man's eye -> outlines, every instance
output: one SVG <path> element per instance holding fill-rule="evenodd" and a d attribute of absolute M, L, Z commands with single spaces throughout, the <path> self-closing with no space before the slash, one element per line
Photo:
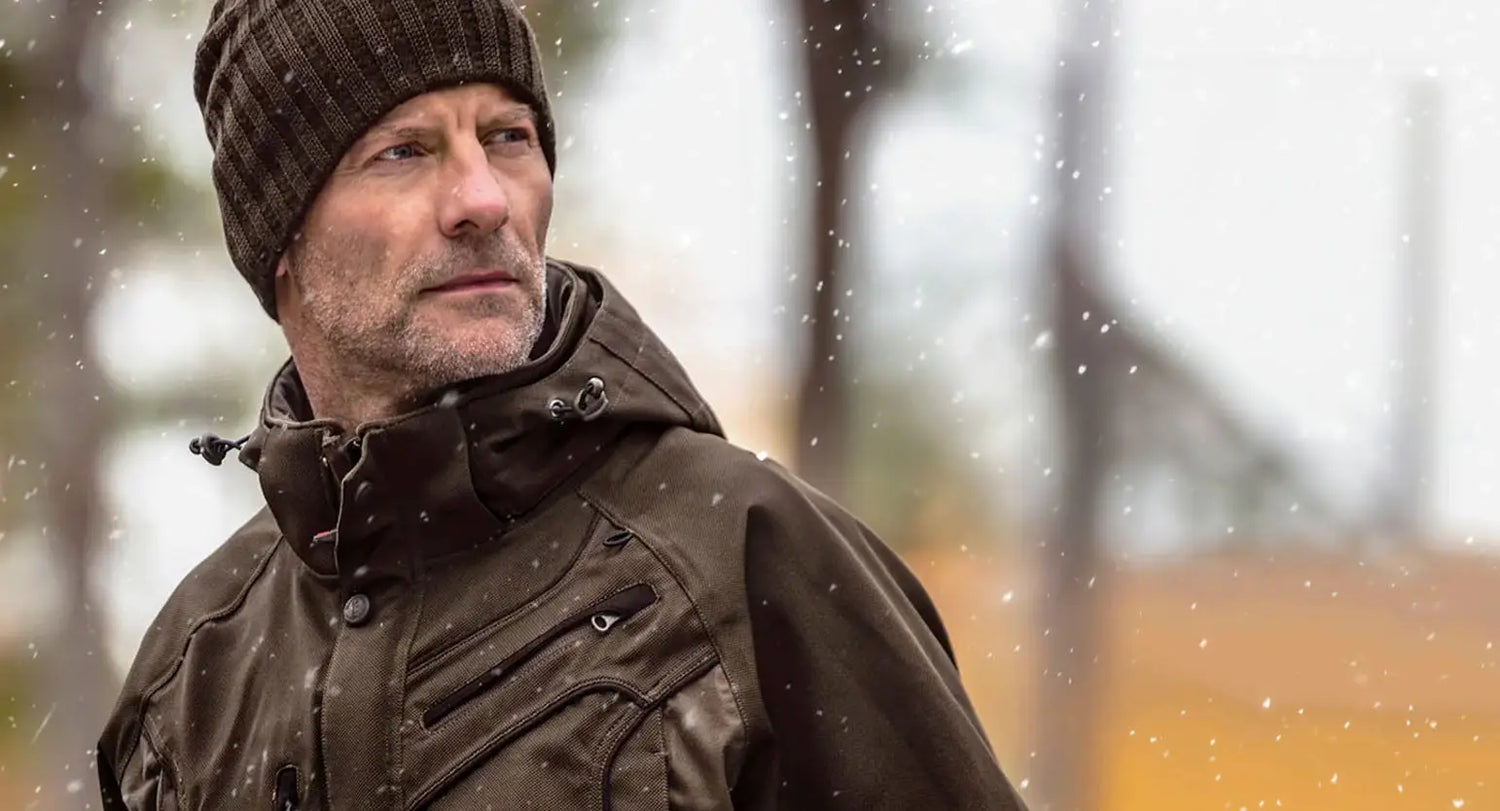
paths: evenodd
<path fill-rule="evenodd" d="M 401 161 L 419 155 L 418 148 L 415 144 L 408 143 L 387 148 L 376 154 L 376 160 L 385 161 Z"/>
<path fill-rule="evenodd" d="M 499 130 L 492 134 L 489 138 L 490 142 L 505 143 L 526 143 L 530 141 L 531 137 L 530 130 L 522 127 Z"/>

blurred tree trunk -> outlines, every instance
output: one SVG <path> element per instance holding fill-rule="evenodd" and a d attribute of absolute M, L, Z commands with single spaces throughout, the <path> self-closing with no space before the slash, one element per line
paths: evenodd
<path fill-rule="evenodd" d="M 796 411 L 795 468 L 802 477 L 834 498 L 843 501 L 848 495 L 847 468 L 849 446 L 851 343 L 840 338 L 849 320 L 849 282 L 841 260 L 841 246 L 849 240 L 850 161 L 857 151 L 858 128 L 876 90 L 892 75 L 892 52 L 881 25 L 885 10 L 880 0 L 795 0 L 801 32 L 809 120 L 814 141 L 814 196 L 808 300 L 809 328 Z"/>
<path fill-rule="evenodd" d="M 1441 223 L 1439 175 L 1441 170 L 1441 90 L 1436 78 L 1418 78 L 1408 90 L 1407 113 L 1403 125 L 1407 151 L 1399 213 L 1401 272 L 1397 333 L 1400 365 L 1397 377 L 1391 487 L 1385 500 L 1385 529 L 1393 541 L 1406 548 L 1420 547 L 1425 530 L 1431 493 L 1432 443 L 1435 410 L 1433 403 L 1437 335 Z"/>
<path fill-rule="evenodd" d="M 101 536 L 101 453 L 109 433 L 111 398 L 93 349 L 92 310 L 103 280 L 100 272 L 107 198 L 95 105 L 87 87 L 86 67 L 102 63 L 99 52 L 107 14 L 100 0 L 63 0 L 58 6 L 51 47 L 32 98 L 42 150 L 37 182 L 45 184 L 42 216 L 34 235 L 29 282 L 37 287 L 42 307 L 36 314 L 41 347 L 32 378 L 45 473 L 43 538 L 55 557 L 61 577 L 60 600 L 52 642 L 46 646 L 49 679 L 44 688 L 49 722 L 39 731 L 48 761 L 43 773 L 41 797 L 48 807 L 76 808 L 98 796 L 91 755 L 114 689 L 103 639 L 104 616 L 89 574 Z"/>
<path fill-rule="evenodd" d="M 1100 723 L 1103 560 L 1100 513 L 1104 483 L 1114 457 L 1108 368 L 1108 337 L 1087 302 L 1103 297 L 1098 288 L 1105 253 L 1104 216 L 1110 161 L 1110 118 L 1107 106 L 1108 56 L 1114 46 L 1117 13 L 1115 0 L 1066 0 L 1063 7 L 1061 51 L 1054 90 L 1055 130 L 1054 221 L 1051 236 L 1051 319 L 1056 338 L 1052 372 L 1059 398 L 1061 433 L 1061 504 L 1046 549 L 1040 610 L 1043 669 L 1038 688 L 1034 793 L 1040 810 L 1091 811 L 1099 806 L 1095 786 L 1100 763 L 1096 732 Z"/>
<path fill-rule="evenodd" d="M 1102 367 L 1101 334 L 1081 317 L 1080 303 L 1088 299 L 1087 255 L 1059 234 L 1053 243 L 1054 282 L 1052 316 L 1058 332 L 1052 373 L 1060 392 L 1061 489 L 1059 509 L 1043 556 L 1040 616 L 1043 669 L 1038 687 L 1034 794 L 1040 800 L 1037 811 L 1091 811 L 1098 806 L 1092 787 L 1101 764 L 1095 744 L 1100 712 L 1103 573 L 1104 552 L 1100 517 L 1104 484 L 1114 455 L 1114 440 L 1109 425 L 1109 393 Z"/>

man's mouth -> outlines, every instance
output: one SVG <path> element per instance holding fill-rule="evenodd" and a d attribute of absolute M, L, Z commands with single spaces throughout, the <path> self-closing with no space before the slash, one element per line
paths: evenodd
<path fill-rule="evenodd" d="M 514 284 L 518 281 L 509 272 L 496 270 L 497 271 L 483 271 L 462 275 L 437 286 L 429 288 L 429 292 L 457 292 L 491 290 L 500 289 Z"/>

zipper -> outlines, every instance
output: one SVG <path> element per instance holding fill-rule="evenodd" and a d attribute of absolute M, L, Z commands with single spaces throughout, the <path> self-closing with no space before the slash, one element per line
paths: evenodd
<path fill-rule="evenodd" d="M 503 661 L 429 707 L 422 715 L 422 725 L 429 730 L 459 708 L 481 695 L 558 638 L 581 627 L 589 626 L 600 636 L 607 635 L 623 622 L 656 602 L 658 596 L 648 584 L 638 584 L 615 594 L 573 614 L 507 657 Z"/>
<path fill-rule="evenodd" d="M 291 764 L 281 768 L 276 774 L 275 783 L 274 811 L 298 811 L 300 807 L 298 784 L 299 777 L 297 768 Z"/>
<path fill-rule="evenodd" d="M 344 440 L 324 434 L 321 441 L 320 454 L 323 466 L 328 474 L 335 495 L 340 491 L 342 481 L 360 463 L 362 456 L 364 439 L 357 434 Z"/>

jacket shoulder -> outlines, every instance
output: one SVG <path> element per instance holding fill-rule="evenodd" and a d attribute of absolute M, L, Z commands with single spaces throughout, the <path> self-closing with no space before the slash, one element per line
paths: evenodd
<path fill-rule="evenodd" d="M 136 749 L 141 733 L 141 717 L 152 694 L 172 678 L 195 631 L 205 624 L 232 614 L 274 553 L 281 536 L 268 508 L 262 508 L 198 565 L 177 586 L 144 634 L 115 706 L 107 722 L 99 743 L 100 763 L 118 769 L 125 767 Z"/>
<path fill-rule="evenodd" d="M 742 629 L 747 603 L 747 567 L 769 555 L 781 558 L 785 566 L 820 565 L 818 561 L 844 557 L 846 538 L 865 535 L 864 527 L 838 504 L 775 461 L 738 447 L 718 435 L 677 427 L 650 438 L 642 447 L 624 449 L 610 471 L 585 483 L 581 494 L 612 521 L 639 536 L 673 572 L 712 629 Z"/>
<path fill-rule="evenodd" d="M 770 730 L 773 705 L 785 699 L 778 692 L 767 701 L 760 687 L 768 673 L 788 684 L 839 672 L 846 665 L 836 660 L 808 659 L 800 675 L 789 675 L 788 663 L 799 664 L 792 651 L 849 650 L 849 640 L 858 639 L 873 652 L 859 667 L 880 668 L 882 653 L 895 651 L 932 669 L 925 677 L 951 695 L 961 692 L 946 631 L 936 609 L 918 579 L 901 558 L 844 507 L 779 464 L 739 448 L 718 437 L 685 429 L 670 429 L 648 446 L 620 459 L 620 473 L 591 481 L 583 494 L 613 521 L 637 534 L 670 569 L 688 595 L 714 643 L 746 724 L 753 729 Z"/>
<path fill-rule="evenodd" d="M 742 556 L 748 522 L 768 512 L 785 518 L 842 515 L 842 509 L 774 460 L 747 451 L 714 434 L 678 427 L 651 438 L 644 448 L 626 449 L 614 470 L 585 482 L 582 495 L 618 523 L 672 553 L 717 559 L 726 564 Z M 704 575 L 729 575 L 729 570 L 721 566 L 704 571 Z"/>
<path fill-rule="evenodd" d="M 768 720 L 758 694 L 747 586 L 747 566 L 761 525 L 771 523 L 789 526 L 819 521 L 809 493 L 814 491 L 777 463 L 739 447 L 720 436 L 683 427 L 638 436 L 623 444 L 607 465 L 581 485 L 580 495 L 613 523 L 632 532 L 669 571 L 685 593 L 717 654 L 742 721 L 751 731 L 768 729 Z M 826 545 L 826 538 L 804 537 L 808 547 Z"/>
<path fill-rule="evenodd" d="M 610 517 L 656 546 L 659 557 L 681 561 L 684 587 L 696 596 L 730 598 L 723 607 L 725 611 L 743 610 L 755 586 L 750 577 L 758 571 L 785 574 L 860 570 L 888 577 L 888 585 L 920 595 L 921 588 L 899 557 L 848 509 L 777 462 L 734 445 L 721 437 L 677 427 L 664 432 L 644 454 L 627 462 L 628 474 L 598 484 L 584 495 Z"/>
<path fill-rule="evenodd" d="M 657 473 L 666 486 L 657 488 L 666 503 L 690 509 L 700 506 L 712 507 L 747 508 L 758 503 L 782 503 L 783 499 L 814 501 L 825 497 L 773 458 L 751 452 L 715 434 L 701 432 L 686 428 L 673 428 L 663 433 L 643 460 L 643 472 Z M 701 495 L 708 500 L 702 505 L 693 503 Z"/>

